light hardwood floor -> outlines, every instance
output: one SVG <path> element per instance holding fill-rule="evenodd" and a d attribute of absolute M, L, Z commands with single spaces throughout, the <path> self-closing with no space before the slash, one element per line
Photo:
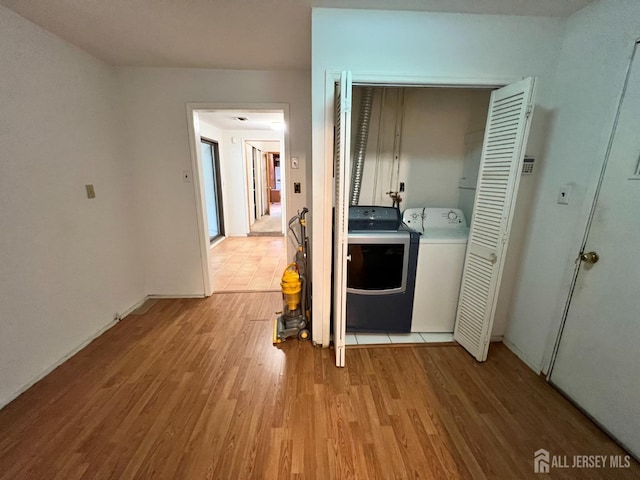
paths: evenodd
<path fill-rule="evenodd" d="M 533 474 L 533 452 L 541 447 L 560 455 L 625 453 L 567 401 L 500 344 L 492 345 L 488 363 L 479 364 L 457 346 L 348 349 L 346 369 L 334 368 L 332 349 L 314 349 L 310 343 L 286 342 L 278 349 L 271 345 L 272 320 L 281 303 L 279 293 L 218 294 L 203 300 L 161 300 L 145 315 L 127 317 L 0 412 L 0 479 L 19 479 L 278 479 L 507 478 L 639 478 L 640 469 L 636 463 L 626 470 L 552 470 L 551 475 Z"/>

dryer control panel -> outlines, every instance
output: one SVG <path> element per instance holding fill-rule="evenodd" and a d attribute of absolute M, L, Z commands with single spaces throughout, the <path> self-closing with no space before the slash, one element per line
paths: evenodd
<path fill-rule="evenodd" d="M 396 207 L 380 206 L 350 206 L 349 210 L 348 227 L 349 231 L 373 230 L 382 231 L 397 231 L 402 222 L 400 212 Z"/>

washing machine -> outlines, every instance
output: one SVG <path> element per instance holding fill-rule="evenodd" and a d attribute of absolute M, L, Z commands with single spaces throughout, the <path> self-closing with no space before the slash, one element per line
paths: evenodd
<path fill-rule="evenodd" d="M 407 208 L 403 215 L 404 223 L 420 234 L 419 248 L 415 284 L 415 296 L 413 306 L 411 332 L 453 332 L 457 307 L 469 230 L 464 214 L 461 210 L 453 208 L 423 208 Z"/>

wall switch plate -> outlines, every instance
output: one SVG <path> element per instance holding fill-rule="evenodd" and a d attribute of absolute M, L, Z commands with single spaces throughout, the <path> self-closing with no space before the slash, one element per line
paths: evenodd
<path fill-rule="evenodd" d="M 96 198 L 95 197 L 95 192 L 94 185 L 92 184 L 89 184 L 85 185 L 87 196 L 87 198 L 92 199 Z"/>
<path fill-rule="evenodd" d="M 183 170 L 183 181 L 186 183 L 191 183 L 192 178 L 191 171 L 189 170 Z"/>
<path fill-rule="evenodd" d="M 294 193 L 301 193 L 301 183 L 299 182 L 295 182 L 294 185 Z"/>
<path fill-rule="evenodd" d="M 562 186 L 559 191 L 557 201 L 558 204 L 567 205 L 569 204 L 572 189 L 572 185 L 569 184 L 565 184 L 567 185 Z"/>
<path fill-rule="evenodd" d="M 291 168 L 294 169 L 298 169 L 299 167 L 299 158 L 297 157 L 292 157 L 291 160 Z"/>

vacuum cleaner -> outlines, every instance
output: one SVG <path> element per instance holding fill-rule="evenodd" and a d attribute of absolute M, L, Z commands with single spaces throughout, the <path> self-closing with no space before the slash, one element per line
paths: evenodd
<path fill-rule="evenodd" d="M 298 214 L 292 217 L 288 223 L 289 230 L 297 242 L 297 249 L 294 261 L 285 268 L 281 281 L 281 287 L 283 299 L 283 310 L 276 313 L 277 317 L 274 323 L 273 341 L 274 345 L 280 344 L 288 338 L 296 337 L 300 340 L 309 340 L 311 336 L 309 328 L 310 322 L 310 291 L 308 277 L 308 238 L 306 232 L 306 215 L 309 211 L 305 206 Z M 299 237 L 296 231 L 296 223 L 299 229 Z"/>

